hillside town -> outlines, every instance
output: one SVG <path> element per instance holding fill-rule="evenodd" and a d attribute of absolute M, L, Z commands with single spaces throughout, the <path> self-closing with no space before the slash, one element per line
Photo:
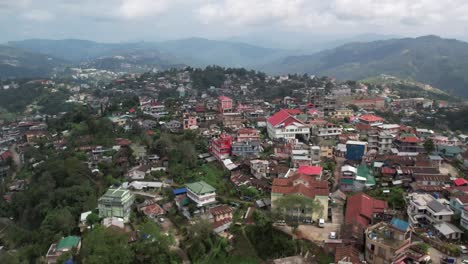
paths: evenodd
<path fill-rule="evenodd" d="M 241 69 L 221 69 L 213 67 L 204 70 L 188 68 L 140 74 L 117 75 L 89 70 L 75 70 L 72 80 L 59 78 L 2 83 L 1 93 L 17 92 L 23 85 L 35 85 L 50 95 L 49 101 L 60 95 L 60 100 L 46 105 L 43 100 L 33 100 L 25 105 L 23 113 L 12 116 L 2 115 L 0 119 L 0 172 L 2 200 L 0 204 L 0 252 L 25 263 L 36 259 L 44 263 L 370 263 L 463 263 L 468 257 L 468 131 L 452 130 L 446 115 L 463 107 L 462 102 L 423 90 L 421 97 L 410 97 L 388 84 L 379 85 L 361 82 L 340 82 L 332 78 L 306 75 L 272 76 Z"/>

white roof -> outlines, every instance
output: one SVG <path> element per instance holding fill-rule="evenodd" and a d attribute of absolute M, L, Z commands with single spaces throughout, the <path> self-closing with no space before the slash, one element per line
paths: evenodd
<path fill-rule="evenodd" d="M 357 168 L 354 167 L 349 165 L 345 165 L 341 168 L 341 172 L 352 171 L 350 172 L 357 173 Z"/>
<path fill-rule="evenodd" d="M 359 141 L 355 141 L 349 140 L 345 143 L 348 145 L 348 144 L 357 145 L 367 145 L 368 143 L 369 142 Z"/>
<path fill-rule="evenodd" d="M 438 230 L 439 232 L 445 236 L 455 233 L 464 233 L 460 229 L 452 224 L 445 222 L 441 222 L 441 223 L 434 225 L 434 228 Z"/>
<path fill-rule="evenodd" d="M 165 184 L 161 182 L 157 182 L 141 181 L 133 181 L 128 185 L 128 189 L 130 187 L 132 187 L 136 189 L 140 190 L 144 188 L 160 188 L 164 186 Z"/>
<path fill-rule="evenodd" d="M 225 167 L 229 170 L 233 170 L 238 167 L 237 166 L 237 165 L 233 163 L 230 159 L 226 159 L 222 161 L 224 162 L 223 163 Z"/>
<path fill-rule="evenodd" d="M 391 129 L 400 128 L 400 125 L 396 124 L 382 124 L 384 125 L 380 125 L 377 127 L 384 129 Z"/>
<path fill-rule="evenodd" d="M 385 164 L 382 162 L 374 162 L 374 164 L 373 164 L 375 168 L 380 168 Z"/>
<path fill-rule="evenodd" d="M 93 212 L 92 211 L 89 211 L 81 213 L 80 220 L 80 222 L 86 222 L 86 220 L 88 216 L 89 215 Z"/>

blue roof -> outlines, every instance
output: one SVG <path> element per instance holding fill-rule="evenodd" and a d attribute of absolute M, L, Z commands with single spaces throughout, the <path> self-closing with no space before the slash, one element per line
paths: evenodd
<path fill-rule="evenodd" d="M 74 262 L 72 258 L 71 258 L 67 260 L 63 263 L 66 264 L 74 264 Z"/>
<path fill-rule="evenodd" d="M 185 188 L 181 188 L 177 189 L 174 189 L 173 191 L 174 195 L 177 195 L 187 193 L 187 189 Z"/>
<path fill-rule="evenodd" d="M 408 229 L 409 225 L 409 223 L 405 221 L 398 218 L 393 218 L 391 221 L 391 225 L 396 228 L 402 231 L 406 231 Z"/>

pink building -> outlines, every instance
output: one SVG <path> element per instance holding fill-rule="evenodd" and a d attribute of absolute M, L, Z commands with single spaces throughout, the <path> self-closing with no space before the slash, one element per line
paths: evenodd
<path fill-rule="evenodd" d="M 193 116 L 187 113 L 184 113 L 183 126 L 184 130 L 191 129 L 197 129 L 198 127 L 197 120 L 196 116 Z"/>
<path fill-rule="evenodd" d="M 232 112 L 233 110 L 233 101 L 231 98 L 224 96 L 220 96 L 218 99 L 218 109 L 219 113 Z"/>

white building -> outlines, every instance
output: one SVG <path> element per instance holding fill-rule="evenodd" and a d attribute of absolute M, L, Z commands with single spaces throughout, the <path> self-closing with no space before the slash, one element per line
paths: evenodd
<path fill-rule="evenodd" d="M 303 138 L 309 139 L 310 135 L 310 128 L 305 124 L 301 121 L 296 118 L 292 115 L 286 110 L 282 110 L 267 119 L 267 127 L 268 135 L 270 139 L 282 139 L 280 138 L 289 139 L 294 139 L 299 135 L 305 137 Z"/>
<path fill-rule="evenodd" d="M 190 199 L 197 204 L 198 208 L 206 205 L 211 204 L 216 202 L 216 195 L 215 188 L 203 181 L 198 181 L 200 182 L 189 183 L 191 184 L 186 184 L 188 198 Z"/>
<path fill-rule="evenodd" d="M 443 222 L 450 222 L 454 211 L 447 205 L 446 205 L 444 200 L 435 198 L 431 195 L 426 193 L 413 193 L 408 196 L 409 200 L 409 205 L 407 211 L 411 226 L 418 227 L 422 224 L 429 224 L 434 225 Z"/>

